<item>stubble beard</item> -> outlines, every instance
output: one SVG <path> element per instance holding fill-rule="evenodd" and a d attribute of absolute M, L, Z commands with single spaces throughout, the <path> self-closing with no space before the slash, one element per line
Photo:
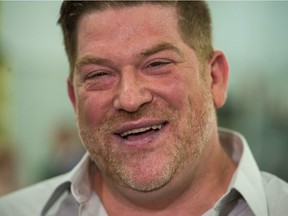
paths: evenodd
<path fill-rule="evenodd" d="M 117 184 L 121 186 L 127 187 L 133 190 L 144 192 L 154 191 L 163 187 L 169 183 L 174 177 L 178 175 L 188 163 L 191 164 L 195 163 L 199 157 L 211 132 L 211 124 L 214 118 L 214 108 L 210 101 L 211 97 L 207 101 L 207 94 L 200 103 L 204 105 L 196 110 L 189 109 L 182 119 L 184 121 L 183 128 L 179 128 L 173 124 L 175 132 L 168 135 L 167 142 L 162 144 L 160 149 L 149 148 L 147 149 L 129 150 L 116 145 L 109 138 L 112 132 L 119 124 L 127 121 L 136 120 L 142 117 L 154 117 L 166 119 L 172 124 L 179 121 L 181 114 L 176 110 L 170 107 L 165 109 L 151 105 L 147 106 L 138 112 L 131 114 L 123 112 L 115 115 L 102 121 L 101 127 L 93 128 L 86 125 L 81 116 L 81 113 L 77 113 L 77 122 L 81 138 L 91 157 L 99 169 L 104 178 L 108 178 Z M 155 157 L 148 157 L 149 154 L 155 154 Z"/>

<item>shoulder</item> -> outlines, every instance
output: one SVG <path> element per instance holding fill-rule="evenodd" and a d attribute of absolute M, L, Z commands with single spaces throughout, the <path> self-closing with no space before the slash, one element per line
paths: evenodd
<path fill-rule="evenodd" d="M 286 182 L 274 175 L 266 172 L 261 172 L 264 189 L 265 191 L 267 204 L 269 212 L 269 215 L 286 215 L 288 211 L 288 183 Z"/>
<path fill-rule="evenodd" d="M 62 175 L 57 177 L 41 182 L 31 186 L 12 193 L 4 196 L 0 198 L 0 216 L 15 216 L 17 215 L 28 216 L 40 215 L 43 208 L 53 193 L 61 184 L 65 183 L 66 175 Z"/>

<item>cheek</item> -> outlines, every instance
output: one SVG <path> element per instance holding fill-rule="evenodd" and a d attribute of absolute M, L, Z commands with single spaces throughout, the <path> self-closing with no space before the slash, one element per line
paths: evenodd
<path fill-rule="evenodd" d="M 168 103 L 178 110 L 180 111 L 184 108 L 187 107 L 189 100 L 189 96 L 191 93 L 191 89 L 189 89 L 187 84 L 184 78 L 178 76 L 174 76 L 168 79 L 162 81 L 164 82 L 160 82 L 156 85 L 157 87 L 157 92 L 158 96 L 165 100 Z"/>
<path fill-rule="evenodd" d="M 78 115 L 81 120 L 88 126 L 94 127 L 96 126 L 97 127 L 102 120 L 103 122 L 104 117 L 106 116 L 108 112 L 106 108 L 107 106 L 107 101 L 102 99 L 104 98 L 94 93 L 90 92 L 91 93 L 86 93 L 86 95 L 81 95 L 77 98 L 81 98 L 78 102 Z"/>

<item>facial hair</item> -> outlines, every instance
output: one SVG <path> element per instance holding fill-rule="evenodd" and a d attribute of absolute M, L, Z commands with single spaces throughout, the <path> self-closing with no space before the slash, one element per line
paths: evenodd
<path fill-rule="evenodd" d="M 161 104 L 148 104 L 142 107 L 136 113 L 130 113 L 123 111 L 117 111 L 111 116 L 105 118 L 96 126 L 91 127 L 85 123 L 81 110 L 78 111 L 76 117 L 81 139 L 89 153 L 91 158 L 95 163 L 104 177 L 108 178 L 117 184 L 137 191 L 146 192 L 153 191 L 161 188 L 168 184 L 188 163 L 192 165 L 191 160 L 196 162 L 200 155 L 211 132 L 211 124 L 213 123 L 215 112 L 212 104 L 211 95 L 205 91 L 199 102 L 201 106 L 195 106 L 191 103 L 184 113 L 171 106 L 165 106 Z M 140 149 L 128 149 L 122 146 L 118 143 L 114 143 L 115 139 L 112 138 L 113 131 L 122 123 L 138 120 L 142 118 L 150 118 L 165 119 L 173 129 L 172 133 L 167 134 L 165 141 L 160 146 Z"/>

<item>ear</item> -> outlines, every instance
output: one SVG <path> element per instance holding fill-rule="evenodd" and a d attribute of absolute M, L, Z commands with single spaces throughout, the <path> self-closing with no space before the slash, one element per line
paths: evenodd
<path fill-rule="evenodd" d="M 69 97 L 71 102 L 75 112 L 76 109 L 76 100 L 74 88 L 72 81 L 69 77 L 67 80 L 67 88 Z"/>
<path fill-rule="evenodd" d="M 212 82 L 211 83 L 211 90 L 213 98 L 215 108 L 221 108 L 224 104 L 226 100 L 227 96 L 228 78 L 229 74 L 229 70 L 227 61 L 225 55 L 220 51 L 214 51 L 213 57 L 212 58 L 209 63 L 210 63 L 211 73 Z"/>

